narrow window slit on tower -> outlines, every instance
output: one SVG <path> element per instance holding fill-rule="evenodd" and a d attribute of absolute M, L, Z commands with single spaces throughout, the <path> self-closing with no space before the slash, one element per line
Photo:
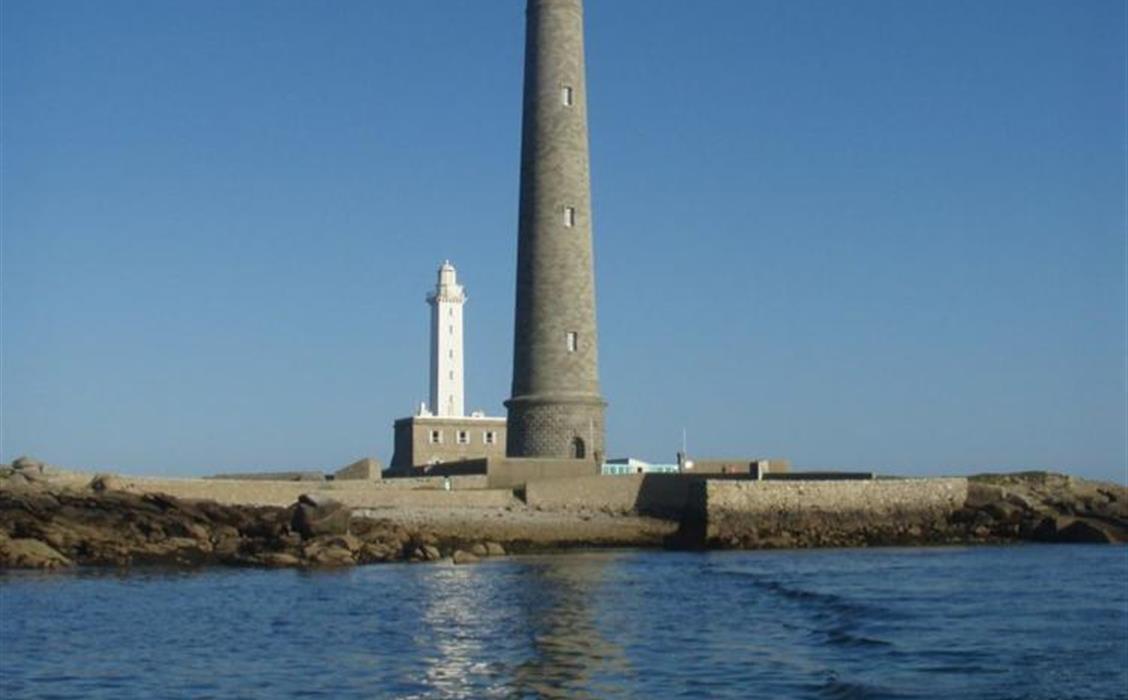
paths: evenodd
<path fill-rule="evenodd" d="M 564 223 L 566 227 L 570 228 L 575 226 L 576 220 L 576 213 L 574 207 L 566 207 L 564 210 Z"/>
<path fill-rule="evenodd" d="M 573 106 L 574 100 L 574 92 L 572 87 L 567 85 L 561 87 L 561 98 L 563 106 Z"/>
<path fill-rule="evenodd" d="M 578 348 L 578 336 L 576 332 L 567 332 L 566 336 L 567 344 L 567 348 L 568 352 L 576 352 Z"/>

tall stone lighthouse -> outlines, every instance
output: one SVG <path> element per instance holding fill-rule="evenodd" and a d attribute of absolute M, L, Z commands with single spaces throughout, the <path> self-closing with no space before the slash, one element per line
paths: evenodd
<path fill-rule="evenodd" d="M 513 377 L 511 398 L 507 402 L 507 456 L 601 461 L 604 455 L 604 403 L 598 380 L 597 335 L 592 244 L 592 225 L 582 0 L 527 0 L 524 90 Z"/>

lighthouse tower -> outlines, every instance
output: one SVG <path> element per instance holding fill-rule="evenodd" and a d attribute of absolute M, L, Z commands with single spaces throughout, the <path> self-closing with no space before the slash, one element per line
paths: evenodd
<path fill-rule="evenodd" d="M 511 457 L 574 459 L 600 462 L 604 452 L 604 408 L 598 377 L 596 318 L 592 244 L 592 218 L 584 54 L 583 9 L 582 0 L 527 0 L 513 379 L 508 407 L 507 454 Z"/>
<path fill-rule="evenodd" d="M 463 306 L 467 299 L 463 286 L 458 283 L 457 273 L 451 262 L 445 261 L 439 269 L 436 286 L 426 297 L 431 309 L 430 368 L 430 391 L 429 406 L 425 401 L 413 416 L 397 419 L 394 423 L 394 449 L 389 475 L 421 475 L 430 473 L 444 463 L 453 463 L 463 470 L 467 462 L 505 457 L 506 418 L 488 416 L 481 411 L 464 412 Z"/>
<path fill-rule="evenodd" d="M 466 298 L 463 287 L 457 283 L 457 273 L 450 261 L 445 261 L 439 269 L 436 289 L 427 295 L 427 301 L 431 307 L 430 411 L 434 416 L 459 417 L 464 415 L 463 308 Z"/>

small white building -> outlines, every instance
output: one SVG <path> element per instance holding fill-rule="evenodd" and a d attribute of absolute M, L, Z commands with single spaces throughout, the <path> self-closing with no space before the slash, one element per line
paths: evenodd
<path fill-rule="evenodd" d="M 679 473 L 679 468 L 677 464 L 654 464 L 633 458 L 622 458 L 605 461 L 602 465 L 601 474 L 606 475 L 619 475 L 653 473 Z"/>

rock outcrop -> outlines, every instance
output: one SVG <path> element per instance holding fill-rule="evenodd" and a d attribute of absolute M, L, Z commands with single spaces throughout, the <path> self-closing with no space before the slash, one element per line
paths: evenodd
<path fill-rule="evenodd" d="M 14 471 L 26 474 L 43 474 L 46 470 L 46 464 L 27 456 L 22 456 L 17 458 L 12 462 L 11 467 Z"/>
<path fill-rule="evenodd" d="M 951 515 L 952 526 L 968 539 L 993 542 L 1017 540 L 1070 543 L 1128 543 L 1128 488 L 1114 484 L 1084 480 L 1064 475 L 1044 472 L 1027 472 L 1012 474 L 988 474 L 970 478 L 968 499 L 963 508 Z"/>
<path fill-rule="evenodd" d="M 458 565 L 476 563 L 480 560 L 480 556 L 476 554 L 459 549 L 454 552 L 452 556 L 452 560 L 454 564 Z"/>
<path fill-rule="evenodd" d="M 504 553 L 502 546 L 433 532 L 422 526 L 409 527 L 384 519 L 353 516 L 350 508 L 330 499 L 307 494 L 289 508 L 221 505 L 210 501 L 188 501 L 157 493 L 134 493 L 120 488 L 119 478 L 99 475 L 83 488 L 54 488 L 48 481 L 11 470 L 0 477 L 0 568 L 62 569 L 76 565 L 125 567 L 150 564 L 185 566 L 224 565 L 236 566 L 333 568 L 389 561 L 440 560 L 459 550 L 479 550 L 494 556 Z"/>
<path fill-rule="evenodd" d="M 71 567 L 72 562 L 66 557 L 46 543 L 36 539 L 28 538 L 11 539 L 4 533 L 0 533 L 0 562 L 7 562 L 7 565 L 13 568 L 52 569 Z"/>
<path fill-rule="evenodd" d="M 352 511 L 336 500 L 312 494 L 302 494 L 294 507 L 291 522 L 292 529 L 306 539 L 327 535 L 344 535 L 348 534 Z"/>

